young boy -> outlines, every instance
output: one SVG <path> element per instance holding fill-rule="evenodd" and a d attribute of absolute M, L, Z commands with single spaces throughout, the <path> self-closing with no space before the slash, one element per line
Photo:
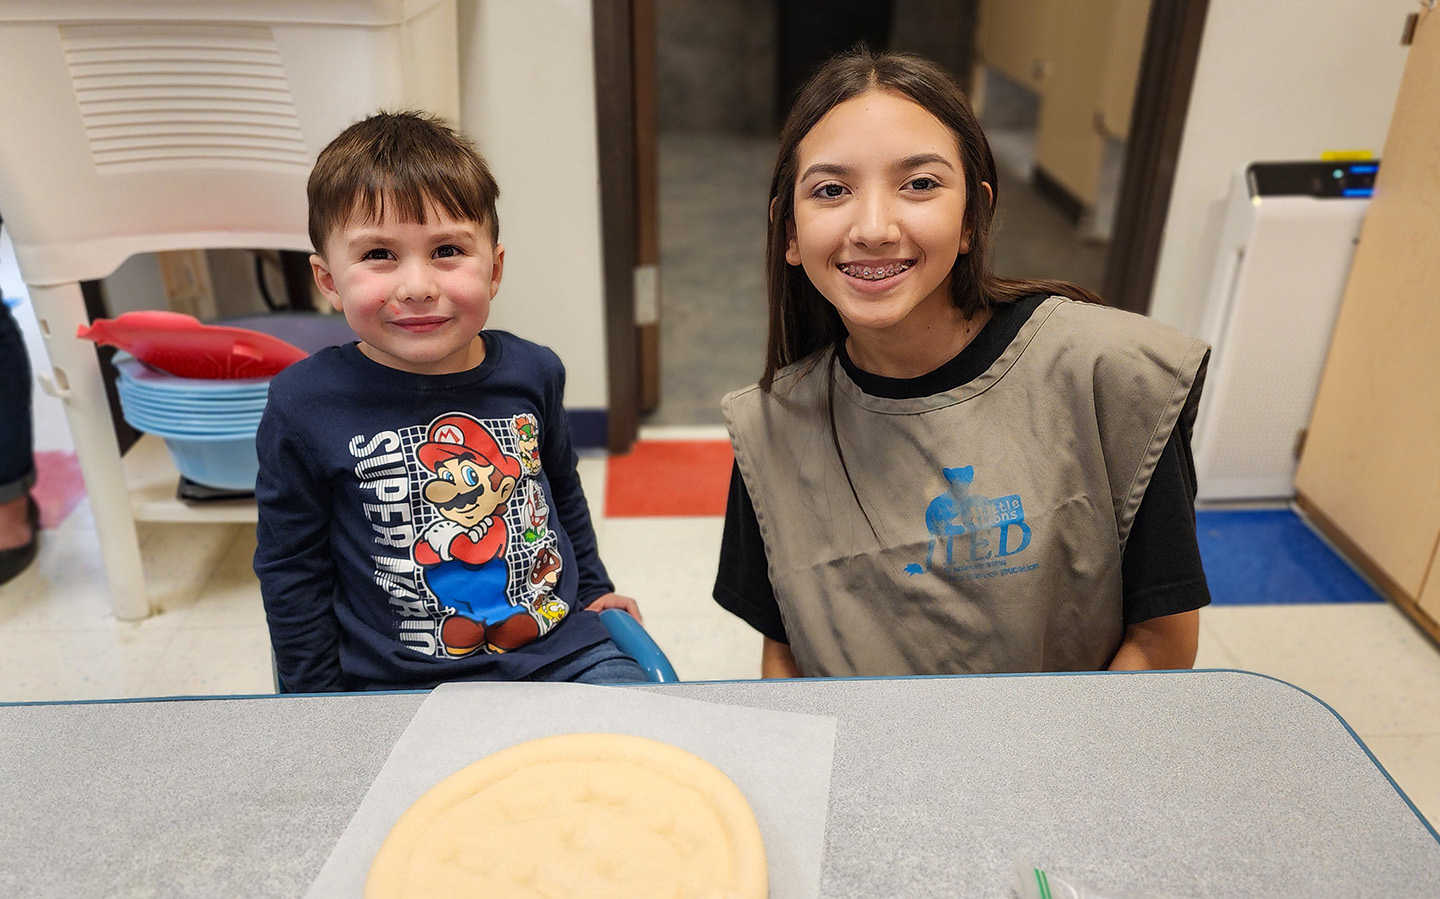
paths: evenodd
<path fill-rule="evenodd" d="M 554 352 L 505 332 L 483 329 L 504 268 L 496 214 L 497 185 L 473 145 L 434 117 L 409 112 L 375 115 L 344 130 L 320 155 L 308 183 L 312 270 L 320 290 L 360 339 L 357 343 L 325 349 L 275 377 L 257 437 L 259 525 L 255 559 L 281 682 L 287 692 L 428 688 L 447 681 L 540 679 L 606 683 L 644 681 L 643 671 L 611 642 L 595 611 L 617 607 L 639 617 L 634 600 L 616 595 L 601 562 L 562 406 L 564 370 Z"/>

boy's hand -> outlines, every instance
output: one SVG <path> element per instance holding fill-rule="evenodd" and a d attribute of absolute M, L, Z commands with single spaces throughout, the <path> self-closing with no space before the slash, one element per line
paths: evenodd
<path fill-rule="evenodd" d="M 610 608 L 618 608 L 629 614 L 639 622 L 643 624 L 643 619 L 639 610 L 638 605 L 634 599 L 613 593 L 607 593 L 596 598 L 586 607 L 588 611 L 598 612 Z"/>

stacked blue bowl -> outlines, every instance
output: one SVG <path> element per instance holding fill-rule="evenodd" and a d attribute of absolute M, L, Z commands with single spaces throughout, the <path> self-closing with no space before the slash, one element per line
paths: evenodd
<path fill-rule="evenodd" d="M 253 491 L 258 470 L 255 436 L 266 401 L 270 379 L 212 380 L 182 378 L 148 367 L 126 353 L 117 353 L 114 360 L 119 376 L 116 383 L 124 419 L 136 429 L 162 437 L 177 468 L 191 482 L 222 490 Z"/>

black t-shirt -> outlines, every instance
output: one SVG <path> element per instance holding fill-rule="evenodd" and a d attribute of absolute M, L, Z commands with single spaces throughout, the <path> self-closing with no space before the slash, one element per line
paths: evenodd
<path fill-rule="evenodd" d="M 1201 608 L 1211 602 L 1198 549 L 1194 511 L 1196 481 L 1188 427 L 1182 422 L 1177 425 L 1164 448 L 1135 517 L 1122 560 L 1124 625 Z M 737 465 L 733 467 L 713 599 L 767 637 L 789 643 L 768 574 L 765 547 L 751 499 Z M 929 396 L 957 388 L 982 374 L 998 359 L 1046 296 L 1037 295 L 998 307 L 987 324 L 959 354 L 930 373 L 911 379 L 888 378 L 860 370 L 849 358 L 841 342 L 837 359 L 849 378 L 864 392 L 877 397 L 900 399 Z"/>

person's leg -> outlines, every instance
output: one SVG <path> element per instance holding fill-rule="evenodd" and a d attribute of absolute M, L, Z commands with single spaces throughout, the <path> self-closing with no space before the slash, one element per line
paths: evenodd
<path fill-rule="evenodd" d="M 31 373 L 27 350 L 19 328 L 7 304 L 0 300 L 0 422 L 6 423 L 0 430 L 0 502 L 6 502 L 24 495 L 34 477 Z"/>
<path fill-rule="evenodd" d="M 34 482 L 33 435 L 31 400 L 31 376 L 28 355 L 23 338 L 8 306 L 0 299 L 0 421 L 5 423 L 0 429 L 0 584 L 9 579 L 29 565 L 35 554 L 37 513 L 27 491 Z"/>
<path fill-rule="evenodd" d="M 557 660 L 539 669 L 523 679 L 529 681 L 562 681 L 590 684 L 642 683 L 648 681 L 646 674 L 635 660 L 621 651 L 612 640 L 607 640 Z"/>
<path fill-rule="evenodd" d="M 572 682 L 597 685 L 636 683 L 649 682 L 645 672 L 637 662 L 628 656 L 621 654 L 620 656 L 602 661 L 591 666 L 572 679 Z"/>

